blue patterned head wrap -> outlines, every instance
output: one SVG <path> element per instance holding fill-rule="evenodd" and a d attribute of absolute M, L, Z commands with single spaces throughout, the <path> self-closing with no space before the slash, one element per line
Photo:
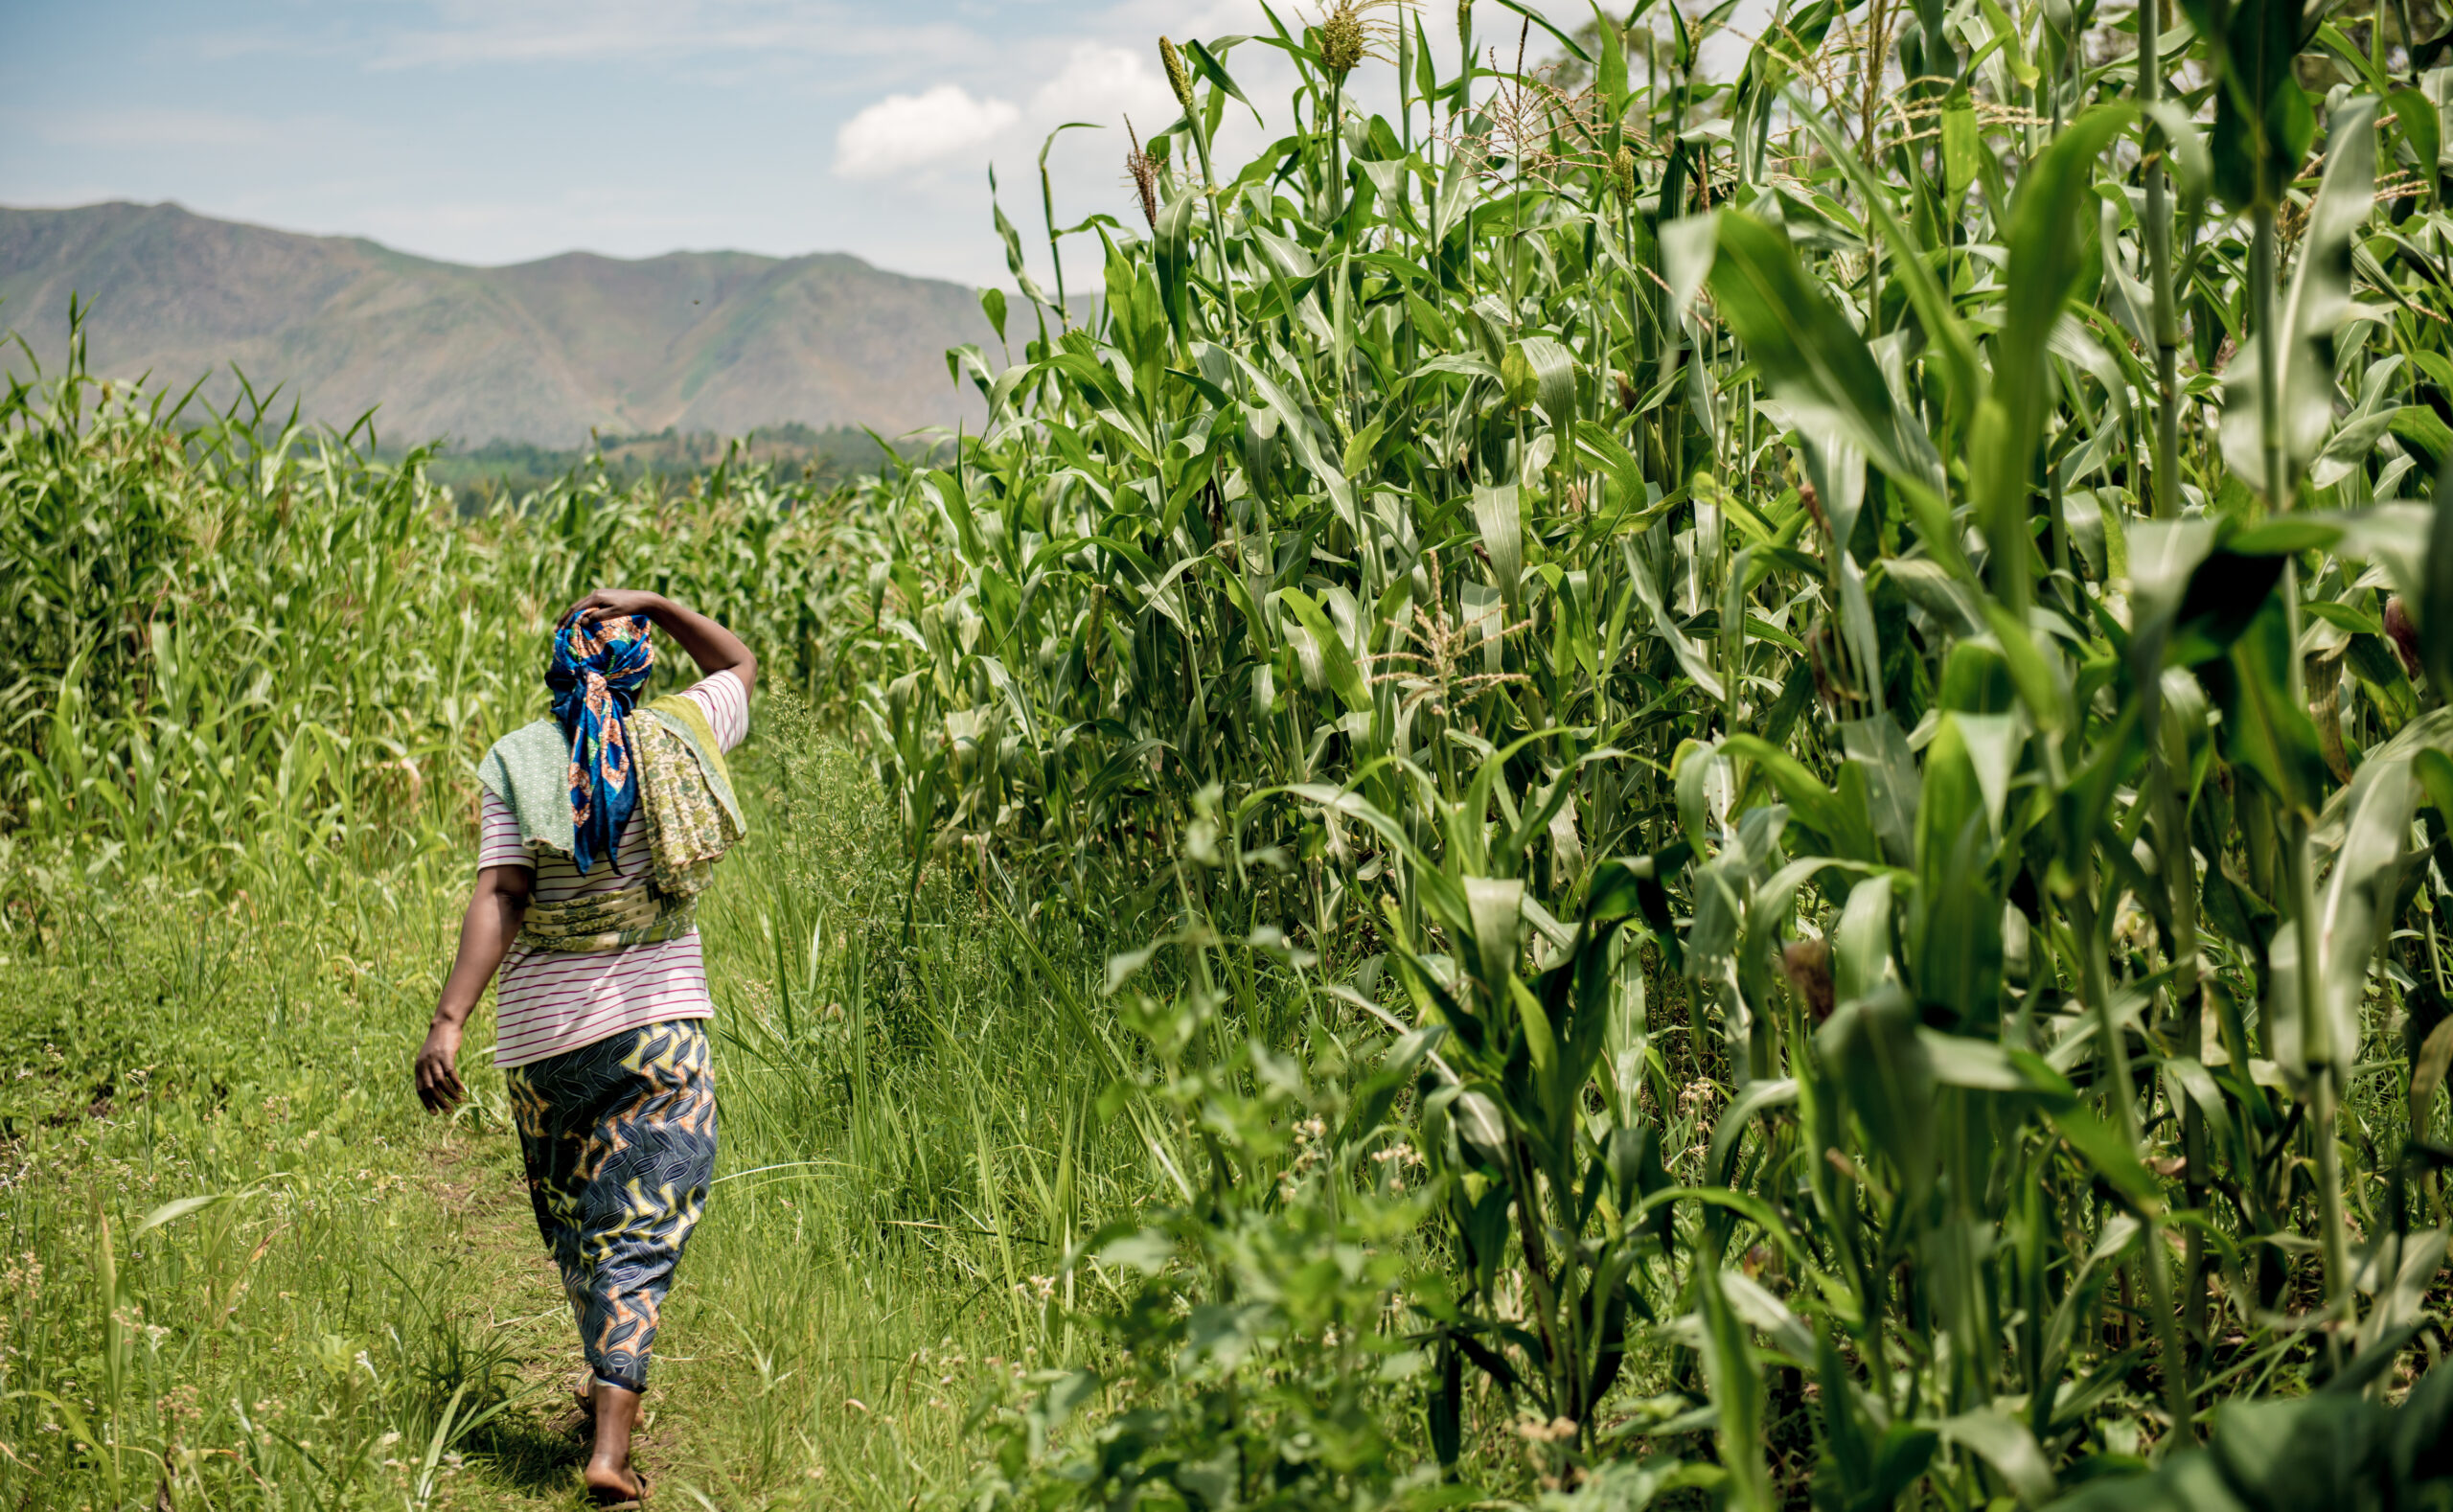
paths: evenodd
<path fill-rule="evenodd" d="M 546 681 L 554 695 L 553 715 L 570 743 L 569 790 L 573 813 L 573 860 L 584 875 L 597 859 L 610 858 L 639 800 L 626 720 L 655 659 L 645 615 L 603 619 L 591 625 L 568 622 L 557 630 Z"/>

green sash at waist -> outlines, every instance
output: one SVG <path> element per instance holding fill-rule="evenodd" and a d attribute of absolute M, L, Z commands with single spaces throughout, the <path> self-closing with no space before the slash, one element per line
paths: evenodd
<path fill-rule="evenodd" d="M 534 950 L 569 953 L 611 951 L 627 946 L 663 941 L 690 932 L 695 927 L 695 900 L 660 897 L 650 883 L 643 883 L 615 892 L 588 895 L 555 904 L 530 904 L 516 943 Z"/>

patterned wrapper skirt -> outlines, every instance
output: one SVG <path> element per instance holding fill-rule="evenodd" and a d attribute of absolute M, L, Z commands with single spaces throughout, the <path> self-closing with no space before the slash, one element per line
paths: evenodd
<path fill-rule="evenodd" d="M 600 1381 L 643 1391 L 661 1302 L 709 1191 L 716 1157 L 717 1111 L 708 1041 L 699 1020 L 679 1020 L 646 1025 L 506 1072 L 536 1217 L 572 1306 L 588 1363 Z"/>

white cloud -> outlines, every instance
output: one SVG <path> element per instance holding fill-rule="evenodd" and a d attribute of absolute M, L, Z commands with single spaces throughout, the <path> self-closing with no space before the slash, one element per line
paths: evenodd
<path fill-rule="evenodd" d="M 959 85 L 944 82 L 917 95 L 893 94 L 861 110 L 841 126 L 837 136 L 836 172 L 848 178 L 879 178 L 900 171 L 926 166 L 988 143 L 1020 119 L 1020 111 L 1011 103 L 996 98 L 974 98 Z"/>
<path fill-rule="evenodd" d="M 1132 116 L 1143 132 L 1160 128 L 1180 111 L 1168 86 L 1139 51 L 1090 41 L 1076 42 L 1066 66 L 1032 95 L 1029 112 L 1035 122 L 1052 126 L 1066 119 L 1089 121 L 1102 126 L 1114 126 L 1120 116 Z"/>

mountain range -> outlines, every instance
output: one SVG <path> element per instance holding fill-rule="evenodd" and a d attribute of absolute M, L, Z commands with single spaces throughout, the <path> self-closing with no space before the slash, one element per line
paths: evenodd
<path fill-rule="evenodd" d="M 259 391 L 281 382 L 308 419 L 345 426 L 371 408 L 386 443 L 447 437 L 463 446 L 501 441 L 571 447 L 604 433 L 740 432 L 782 423 L 871 426 L 890 436 L 983 414 L 975 390 L 951 382 L 943 354 L 951 345 L 996 342 L 974 290 L 952 283 L 893 274 L 843 253 L 779 258 L 736 252 L 680 252 L 636 261 L 575 252 L 505 267 L 470 266 L 412 256 L 363 239 L 304 235 L 201 217 L 174 204 L 108 203 L 63 210 L 0 209 L 0 327 L 15 329 L 49 372 L 64 357 L 72 292 L 92 310 L 85 326 L 88 368 L 101 377 L 151 378 L 178 389 L 209 374 L 204 395 L 218 402 L 236 393 L 235 365 Z M 27 354 L 11 346 L 0 364 L 23 376 Z"/>

